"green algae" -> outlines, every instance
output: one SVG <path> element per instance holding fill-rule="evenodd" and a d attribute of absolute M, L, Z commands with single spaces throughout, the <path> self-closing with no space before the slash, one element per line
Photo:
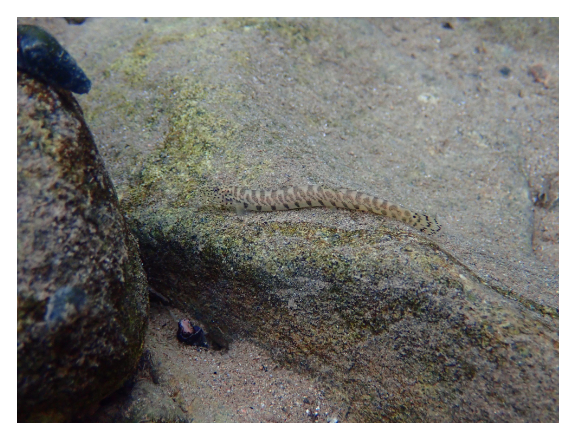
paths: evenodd
<path fill-rule="evenodd" d="M 492 41 L 508 44 L 519 50 L 535 46 L 539 43 L 549 46 L 558 45 L 559 41 L 559 17 L 542 18 L 532 17 L 519 17 L 505 18 L 491 17 L 489 18 L 473 18 L 467 21 L 467 26 L 475 29 L 485 37 Z"/>
<path fill-rule="evenodd" d="M 289 48 L 296 49 L 301 49 L 312 41 L 318 38 L 331 37 L 321 29 L 322 21 L 315 22 L 313 25 L 309 26 L 298 20 L 284 18 L 286 19 L 271 19 L 261 22 L 258 26 L 265 37 L 272 31 L 276 31 L 279 36 L 286 41 Z M 311 56 L 307 54 L 308 58 Z"/>
<path fill-rule="evenodd" d="M 146 77 L 146 70 L 157 54 L 152 43 L 152 32 L 147 32 L 135 42 L 131 50 L 127 52 L 113 62 L 104 74 L 104 77 L 108 78 L 112 72 L 118 72 L 124 75 L 125 79 L 129 82 L 132 87 L 142 83 Z"/>
<path fill-rule="evenodd" d="M 211 170 L 210 158 L 213 153 L 226 150 L 235 137 L 238 128 L 236 124 L 229 120 L 208 110 L 206 101 L 213 95 L 207 92 L 209 88 L 198 82 L 192 82 L 185 78 L 174 78 L 170 90 L 176 90 L 173 100 L 168 108 L 168 129 L 162 145 L 148 156 L 129 186 L 128 197 L 121 201 L 126 212 L 131 212 L 141 206 L 153 201 L 163 201 L 168 207 L 185 207 L 199 183 Z M 214 95 L 220 100 L 237 99 L 225 89 Z"/>

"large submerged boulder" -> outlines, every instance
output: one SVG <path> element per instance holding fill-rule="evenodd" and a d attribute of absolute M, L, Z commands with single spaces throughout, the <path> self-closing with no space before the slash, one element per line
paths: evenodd
<path fill-rule="evenodd" d="M 18 71 L 17 101 L 18 107 L 18 209 L 17 213 L 18 383 L 18 421 L 69 421 L 84 412 L 118 388 L 133 371 L 141 354 L 148 312 L 147 282 L 138 252 L 137 242 L 129 232 L 119 207 L 114 189 L 77 101 L 70 92 L 57 89 Z"/>
<path fill-rule="evenodd" d="M 93 49 L 82 61 L 101 86 L 80 99 L 108 166 L 130 225 L 141 246 L 141 256 L 153 287 L 203 324 L 213 344 L 226 348 L 234 338 L 245 337 L 268 349 L 281 364 L 316 377 L 332 399 L 344 404 L 348 421 L 558 421 L 558 277 L 556 248 L 545 248 L 548 259 L 538 257 L 532 246 L 534 232 L 532 187 L 558 170 L 558 90 L 554 79 L 546 90 L 525 72 L 534 54 L 545 54 L 553 78 L 557 77 L 557 21 L 535 22 L 540 31 L 525 39 L 530 49 L 517 41 L 486 38 L 481 33 L 482 22 L 458 20 L 444 27 L 440 21 L 403 19 L 365 20 L 126 19 L 89 21 L 78 35 L 65 31 L 77 53 L 87 46 Z M 359 190 L 438 217 L 443 230 L 431 239 L 399 223 L 368 213 L 317 209 L 235 216 L 199 199 L 205 188 L 233 185 L 263 189 L 312 184 Z"/>

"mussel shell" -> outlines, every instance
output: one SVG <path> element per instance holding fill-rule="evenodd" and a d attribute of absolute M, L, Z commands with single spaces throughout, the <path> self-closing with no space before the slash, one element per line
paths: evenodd
<path fill-rule="evenodd" d="M 208 348 L 209 346 L 206 339 L 204 331 L 198 326 L 192 326 L 188 320 L 180 320 L 178 324 L 178 328 L 177 337 L 180 342 L 190 345 Z"/>
<path fill-rule="evenodd" d="M 53 85 L 80 94 L 88 93 L 91 87 L 91 82 L 76 62 L 51 34 L 39 27 L 31 25 L 17 25 L 17 69 L 24 71 Z"/>

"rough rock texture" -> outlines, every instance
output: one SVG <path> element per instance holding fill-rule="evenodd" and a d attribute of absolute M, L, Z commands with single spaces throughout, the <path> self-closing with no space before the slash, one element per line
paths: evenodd
<path fill-rule="evenodd" d="M 387 228 L 364 230 L 321 226 L 313 224 L 254 223 L 244 224 L 224 219 L 223 215 L 209 212 L 210 221 L 185 226 L 182 222 L 156 227 L 146 236 L 143 232 L 159 219 L 138 226 L 141 248 L 150 277 L 175 303 L 206 323 L 213 342 L 224 348 L 235 335 L 246 335 L 270 349 L 277 360 L 316 376 L 337 400 L 348 403 L 348 421 L 554 421 L 557 417 L 558 375 L 558 342 L 556 322 L 491 288 L 437 244 L 413 234 L 395 232 Z M 210 222 L 216 225 L 216 236 L 209 235 Z"/>
<path fill-rule="evenodd" d="M 99 144 L 132 229 L 138 239 L 151 285 L 201 322 L 215 344 L 226 347 L 238 335 L 272 350 L 275 360 L 320 379 L 330 398 L 346 404 L 348 421 L 558 421 L 558 323 L 557 210 L 535 220 L 536 194 L 558 170 L 558 24 L 557 20 L 482 21 L 422 19 L 346 20 L 143 19 L 139 20 L 88 20 L 81 28 L 49 29 L 77 52 L 86 54 L 81 64 L 93 82 L 93 92 L 80 99 Z M 320 209 L 235 216 L 199 200 L 200 188 L 211 185 L 237 185 L 263 189 L 308 184 L 353 188 L 438 216 L 443 231 L 430 240 L 404 226 L 371 214 Z M 550 80 L 537 83 L 528 68 L 540 63 Z M 536 232 L 547 225 L 548 241 L 537 253 Z"/>
<path fill-rule="evenodd" d="M 167 385 L 160 379 L 166 375 L 160 370 L 160 363 L 154 360 L 151 351 L 146 349 L 140 359 L 138 365 L 137 370 L 124 386 L 103 401 L 97 411 L 78 420 L 78 422 L 118 422 L 122 423 L 135 422 L 190 422 L 186 411 L 181 405 L 180 391 Z"/>
<path fill-rule="evenodd" d="M 18 282 L 18 421 L 69 421 L 118 388 L 132 372 L 141 353 L 148 312 L 147 282 L 138 253 L 137 243 L 128 230 L 119 208 L 115 192 L 77 102 L 70 92 L 56 90 L 18 71 L 18 250 L 17 254 Z"/>

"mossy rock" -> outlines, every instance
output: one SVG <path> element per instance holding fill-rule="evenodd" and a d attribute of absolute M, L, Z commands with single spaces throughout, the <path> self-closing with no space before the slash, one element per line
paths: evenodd
<path fill-rule="evenodd" d="M 69 421 L 87 411 L 119 387 L 133 371 L 141 353 L 148 312 L 148 285 L 138 252 L 137 242 L 128 229 L 118 205 L 116 194 L 78 104 L 70 92 L 59 91 L 18 71 L 18 251 L 17 255 L 18 301 L 18 421 Z"/>

